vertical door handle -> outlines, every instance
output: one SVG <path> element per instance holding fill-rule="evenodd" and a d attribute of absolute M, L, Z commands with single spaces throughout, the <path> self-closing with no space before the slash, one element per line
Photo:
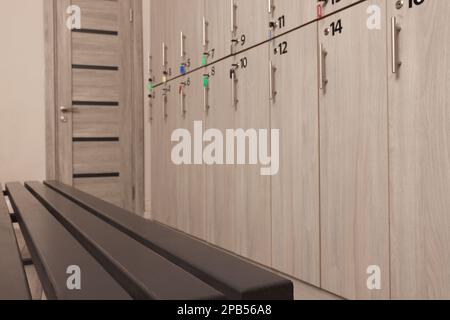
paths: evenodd
<path fill-rule="evenodd" d="M 203 32 L 202 40 L 202 44 L 205 49 L 207 45 L 207 22 L 205 17 L 203 17 L 202 26 L 202 34 Z"/>
<path fill-rule="evenodd" d="M 153 96 L 151 95 L 149 95 L 149 121 L 152 122 L 153 120 L 153 101 L 152 103 Z"/>
<path fill-rule="evenodd" d="M 237 108 L 237 105 L 238 101 L 236 95 L 236 87 L 237 81 L 235 69 L 232 69 L 231 72 L 231 91 L 232 103 L 232 107 Z"/>
<path fill-rule="evenodd" d="M 180 102 L 180 114 L 183 118 L 184 117 L 186 113 L 185 104 L 185 97 L 184 90 L 185 84 L 183 83 L 181 83 L 179 88 Z"/>
<path fill-rule="evenodd" d="M 209 111 L 209 102 L 208 104 L 209 96 L 209 87 L 208 85 L 204 85 L 203 87 L 204 91 L 204 111 L 206 115 Z"/>
<path fill-rule="evenodd" d="M 165 92 L 163 95 L 163 121 L 165 121 L 166 120 L 168 116 L 167 111 L 167 95 Z"/>
<path fill-rule="evenodd" d="M 167 50 L 166 44 L 164 41 L 162 44 L 162 66 L 165 68 L 167 64 L 166 57 L 166 48 Z"/>
<path fill-rule="evenodd" d="M 270 100 L 272 100 L 275 98 L 276 94 L 276 92 L 274 86 L 274 76 L 276 69 L 273 65 L 272 61 L 270 59 L 269 64 L 269 84 L 270 96 Z"/>
<path fill-rule="evenodd" d="M 392 73 L 396 75 L 398 68 L 401 64 L 402 63 L 398 61 L 398 54 L 397 50 L 398 44 L 398 34 L 401 30 L 402 29 L 398 26 L 396 17 L 392 17 L 391 20 L 391 53 L 392 69 Z"/>
<path fill-rule="evenodd" d="M 230 15 L 231 20 L 230 22 L 231 24 L 230 29 L 233 34 L 236 28 L 235 19 L 235 11 L 236 7 L 234 3 L 234 0 L 230 0 L 231 12 L 231 17 Z"/>
<path fill-rule="evenodd" d="M 324 48 L 323 44 L 320 44 L 320 48 L 319 49 L 320 51 L 319 56 L 320 54 L 319 61 L 319 86 L 321 90 L 324 89 L 324 88 L 328 82 L 327 78 L 326 80 L 325 67 L 325 61 L 324 61 L 327 54 L 326 50 Z"/>
<path fill-rule="evenodd" d="M 181 30 L 180 35 L 180 57 L 183 58 L 184 58 L 185 54 L 184 46 L 184 42 L 185 36 L 184 38 L 184 34 Z"/>
<path fill-rule="evenodd" d="M 268 13 L 271 14 L 273 13 L 274 6 L 273 5 L 273 0 L 268 0 Z"/>

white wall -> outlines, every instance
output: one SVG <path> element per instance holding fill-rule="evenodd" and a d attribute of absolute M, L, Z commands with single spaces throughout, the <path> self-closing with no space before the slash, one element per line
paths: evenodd
<path fill-rule="evenodd" d="M 0 56 L 0 182 L 32 180 L 43 180 L 45 176 L 45 75 L 44 38 L 43 0 L 0 0 L 0 39 L 1 43 Z"/>

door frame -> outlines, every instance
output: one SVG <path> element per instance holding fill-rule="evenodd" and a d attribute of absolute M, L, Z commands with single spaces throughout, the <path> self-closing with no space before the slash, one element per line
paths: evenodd
<path fill-rule="evenodd" d="M 132 33 L 132 81 L 131 85 L 132 99 L 132 119 L 133 123 L 132 128 L 132 179 L 134 187 L 134 212 L 140 215 L 144 215 L 144 200 L 145 196 L 144 183 L 144 159 L 145 155 L 144 148 L 144 116 L 143 55 L 143 31 L 142 0 L 131 0 L 131 8 L 134 12 L 133 16 Z M 44 0 L 44 24 L 45 46 L 45 96 L 46 101 L 45 105 L 46 131 L 46 179 L 51 180 L 59 180 L 60 176 L 58 162 L 58 145 L 57 141 L 58 133 L 58 113 L 56 112 L 58 97 L 57 72 L 57 66 L 56 11 L 56 4 L 57 0 Z"/>

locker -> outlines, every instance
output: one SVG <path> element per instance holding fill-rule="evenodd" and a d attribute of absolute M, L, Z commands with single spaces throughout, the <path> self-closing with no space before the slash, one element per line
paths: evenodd
<path fill-rule="evenodd" d="M 163 82 L 167 79 L 172 76 L 172 70 L 176 60 L 174 56 L 175 48 L 174 39 L 169 37 L 172 29 L 172 24 L 166 18 L 169 14 L 172 3 L 171 1 L 151 1 L 151 39 L 153 83 L 157 84 Z"/>
<path fill-rule="evenodd" d="M 202 64 L 210 63 L 227 56 L 230 54 L 231 35 L 230 26 L 230 20 L 229 16 L 230 12 L 230 0 L 204 0 L 205 4 L 205 13 L 202 22 L 202 44 L 204 60 Z"/>
<path fill-rule="evenodd" d="M 250 165 L 236 165 L 235 179 L 233 187 L 236 195 L 235 204 L 237 239 L 238 250 L 241 255 L 267 266 L 271 266 L 271 225 L 270 202 L 270 176 L 261 176 L 260 165 Z M 270 129 L 269 82 L 269 71 L 267 67 L 268 59 L 268 43 L 236 56 L 231 67 L 236 72 L 231 82 L 232 86 L 231 95 L 232 105 L 236 110 L 236 128 L 245 130 L 252 129 Z"/>
<path fill-rule="evenodd" d="M 371 0 L 329 17 L 319 22 L 319 85 L 320 139 L 321 177 L 320 181 L 321 197 L 321 271 L 323 288 L 346 298 L 355 299 L 389 299 L 389 234 L 388 179 L 387 76 L 385 69 L 387 62 L 386 2 L 381 0 Z M 377 5 L 381 10 L 380 30 L 368 28 L 367 21 L 369 17 L 367 11 L 368 5 Z"/>
<path fill-rule="evenodd" d="M 313 1 L 283 0 L 268 0 L 267 9 L 269 20 L 268 25 L 269 31 L 271 31 L 273 35 L 278 35 L 284 32 L 291 30 L 304 24 L 312 21 L 317 18 L 317 10 L 316 8 L 317 4 Z"/>
<path fill-rule="evenodd" d="M 448 20 L 450 13 L 450 2 L 443 0 L 412 2 L 405 1 L 403 6 L 397 7 L 397 1 L 388 1 L 389 49 L 390 58 L 389 67 L 390 170 L 391 243 L 392 299 L 450 299 L 450 170 L 450 42 L 450 27 Z"/>
<path fill-rule="evenodd" d="M 202 136 L 195 136 L 194 125 L 194 121 L 201 121 L 204 128 L 206 112 L 203 106 L 202 99 L 203 95 L 202 88 L 202 79 L 203 73 L 201 69 L 190 74 L 172 81 L 177 96 L 176 121 L 176 129 L 182 128 L 189 131 L 191 138 L 191 145 L 192 155 L 190 163 L 176 166 L 176 188 L 172 192 L 176 192 L 176 199 L 177 225 L 178 229 L 192 235 L 202 239 L 206 239 L 206 212 L 205 208 L 206 188 L 206 169 L 201 158 L 197 164 L 195 157 L 194 143 L 196 138 L 202 139 Z M 200 141 L 201 149 L 203 146 L 202 140 Z"/>
<path fill-rule="evenodd" d="M 181 75 L 200 66 L 203 54 L 202 41 L 202 19 L 204 15 L 204 0 L 168 0 L 171 5 L 169 16 L 175 18 L 171 22 L 170 38 L 173 43 L 176 43 L 176 51 L 171 53 L 171 54 L 176 56 L 175 64 L 176 70 L 175 75 Z"/>
<path fill-rule="evenodd" d="M 237 240 L 237 227 L 235 205 L 236 194 L 234 186 L 236 179 L 236 165 L 219 165 L 207 165 L 206 170 L 207 174 L 206 201 L 207 223 L 208 241 L 213 244 L 221 247 L 232 252 L 238 253 Z M 228 129 L 232 129 L 236 127 L 236 109 L 232 106 L 231 95 L 231 88 L 230 69 L 233 59 L 228 58 L 209 67 L 204 71 L 208 78 L 206 101 L 208 108 L 208 115 L 206 121 L 206 129 L 215 129 L 224 132 Z"/>
<path fill-rule="evenodd" d="M 175 115 L 173 106 L 174 102 L 174 95 L 171 86 L 169 84 L 155 88 L 153 95 L 153 101 L 151 130 L 152 148 L 152 216 L 155 220 L 173 227 L 177 226 L 175 186 L 175 169 L 170 157 L 171 145 L 170 136 L 175 127 Z"/>
<path fill-rule="evenodd" d="M 266 2 L 259 0 L 229 0 L 229 12 L 230 14 L 229 29 L 231 33 L 231 52 L 235 53 L 253 46 L 266 40 L 269 38 L 269 33 L 267 20 L 268 14 Z"/>
<path fill-rule="evenodd" d="M 272 129 L 280 129 L 280 173 L 272 177 L 272 246 L 273 268 L 320 287 L 320 228 L 319 205 L 319 157 L 317 65 L 317 24 L 311 24 L 301 29 L 271 41 L 269 69 L 272 78 L 270 88 Z"/>
<path fill-rule="evenodd" d="M 355 4 L 359 2 L 363 2 L 360 0 L 317 0 L 317 14 L 320 18 L 320 16 L 325 16 L 346 8 L 347 7 L 353 4 Z"/>

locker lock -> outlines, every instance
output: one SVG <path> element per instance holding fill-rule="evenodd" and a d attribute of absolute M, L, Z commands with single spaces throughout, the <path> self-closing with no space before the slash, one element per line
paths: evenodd
<path fill-rule="evenodd" d="M 404 3 L 404 1 L 402 0 L 398 0 L 396 3 L 396 9 L 399 10 L 403 7 Z"/>
<path fill-rule="evenodd" d="M 331 29 L 328 27 L 324 30 L 324 35 L 327 36 L 330 34 Z"/>
<path fill-rule="evenodd" d="M 323 6 L 326 6 L 328 2 L 328 0 L 318 0 L 318 2 L 323 4 Z"/>

